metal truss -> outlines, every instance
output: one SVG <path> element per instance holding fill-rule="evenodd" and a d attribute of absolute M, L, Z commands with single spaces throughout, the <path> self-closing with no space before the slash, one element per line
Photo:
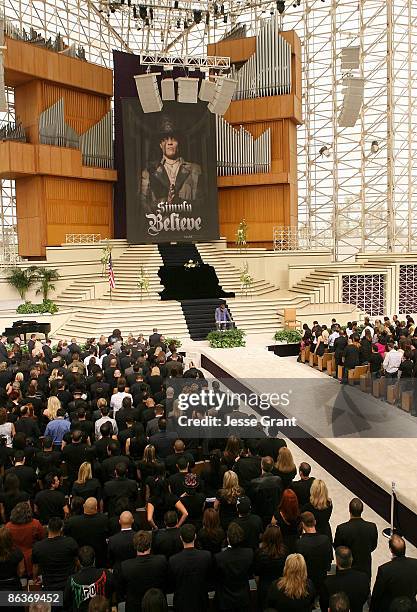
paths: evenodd
<path fill-rule="evenodd" d="M 417 171 L 417 4 L 411 0 L 302 0 L 298 7 L 288 0 L 282 22 L 284 30 L 295 29 L 301 38 L 303 57 L 303 98 L 304 124 L 298 131 L 299 201 L 299 229 L 308 235 L 311 247 L 330 244 L 335 260 L 346 260 L 357 252 L 396 252 L 417 250 L 417 202 L 415 196 Z M 184 57 L 204 55 L 207 43 L 216 42 L 235 27 L 246 24 L 248 36 L 255 35 L 264 21 L 276 7 L 276 1 L 252 0 L 203 0 L 178 0 L 178 9 L 174 0 L 150 0 L 142 4 L 153 8 L 153 18 L 147 22 L 133 13 L 127 2 L 90 0 L 0 0 L 7 18 L 20 30 L 34 28 L 47 38 L 61 34 L 66 44 L 77 43 L 85 48 L 87 60 L 112 67 L 112 49 L 145 54 L 170 54 Z M 358 77 L 365 78 L 364 101 L 355 127 L 340 127 L 338 119 L 343 101 L 343 80 L 346 75 L 341 68 L 341 50 L 350 46 L 360 47 Z M 6 208 L 14 211 L 14 196 L 12 186 L 5 191 L 2 200 L 11 199 Z M 324 146 L 330 149 L 330 157 L 321 156 L 318 151 Z M 202 11 L 201 23 L 195 23 L 194 10 Z M 378 151 L 371 151 L 373 141 L 378 141 Z"/>
<path fill-rule="evenodd" d="M 357 252 L 396 252 L 417 250 L 417 203 L 414 196 L 417 167 L 416 127 L 417 119 L 417 66 L 414 59 L 417 51 L 417 6 L 410 0 L 395 2 L 391 0 L 329 0 L 323 3 L 319 0 L 305 0 L 298 11 L 287 10 L 284 20 L 284 29 L 294 28 L 301 36 L 303 48 L 303 94 L 305 124 L 298 131 L 299 188 L 299 222 L 301 228 L 308 228 L 312 242 L 319 246 L 325 238 L 332 241 L 334 260 L 346 260 Z M 342 49 L 349 46 L 360 46 L 359 76 L 365 79 L 364 102 L 355 127 L 341 128 L 337 120 L 343 100 L 340 58 Z M 321 146 L 330 147 L 331 157 L 319 156 Z M 374 140 L 378 143 L 378 152 L 370 150 Z"/>
<path fill-rule="evenodd" d="M 175 66 L 185 68 L 189 68 L 193 70 L 209 70 L 211 69 L 230 70 L 230 57 L 206 56 L 175 56 L 171 54 L 155 54 L 149 55 L 141 53 L 140 58 L 141 65 L 156 66 L 162 66 L 167 69 L 171 69 Z"/>

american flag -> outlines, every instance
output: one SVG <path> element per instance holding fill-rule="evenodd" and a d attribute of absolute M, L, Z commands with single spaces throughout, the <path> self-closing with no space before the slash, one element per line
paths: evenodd
<path fill-rule="evenodd" d="M 109 255 L 108 266 L 108 276 L 110 289 L 113 290 L 117 287 L 116 286 L 113 268 L 111 254 Z"/>

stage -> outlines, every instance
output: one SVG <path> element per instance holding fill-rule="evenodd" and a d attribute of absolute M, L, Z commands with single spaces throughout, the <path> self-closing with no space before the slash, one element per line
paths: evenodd
<path fill-rule="evenodd" d="M 199 346 L 198 351 L 201 355 L 201 366 L 235 392 L 278 393 L 288 392 L 290 396 L 289 405 L 264 411 L 255 408 L 257 415 L 274 414 L 288 419 L 295 416 L 296 426 L 282 428 L 283 433 L 383 517 L 386 521 L 389 517 L 391 482 L 396 482 L 397 512 L 400 528 L 409 540 L 416 544 L 417 488 L 409 481 L 413 470 L 409 459 L 415 456 L 417 432 L 417 419 L 389 404 L 364 393 L 358 388 L 342 385 L 338 382 L 304 364 L 297 363 L 295 356 L 283 358 L 276 356 L 258 343 L 252 341 L 247 348 L 223 349 L 212 349 L 206 346 Z"/>

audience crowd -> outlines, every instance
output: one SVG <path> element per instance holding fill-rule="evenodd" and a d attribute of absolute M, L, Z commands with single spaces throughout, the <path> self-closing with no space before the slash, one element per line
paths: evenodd
<path fill-rule="evenodd" d="M 384 317 L 383 320 L 377 319 L 372 324 L 369 317 L 365 317 L 363 325 L 359 328 L 357 321 L 349 322 L 345 328 L 338 324 L 336 319 L 332 319 L 330 326 L 314 321 L 311 330 L 307 324 L 303 324 L 303 336 L 301 344 L 302 349 L 309 347 L 316 355 L 321 356 L 326 352 L 334 352 L 337 375 L 337 366 L 344 366 L 344 376 L 342 382 L 347 382 L 349 370 L 359 365 L 369 364 L 370 373 L 374 379 L 384 374 L 388 379 L 401 379 L 402 387 L 412 389 L 413 379 L 417 377 L 417 328 L 411 315 L 406 315 L 405 320 L 400 320 L 397 315 L 393 315 L 392 322 L 389 317 Z"/>
<path fill-rule="evenodd" d="M 202 372 L 191 364 L 187 370 L 173 343 L 169 347 L 156 329 L 149 338 L 122 338 L 118 329 L 81 347 L 77 341 L 41 344 L 33 335 L 24 353 L 18 338 L 10 350 L 4 337 L 0 342 L 0 462 L 2 479 L 0 497 L 0 590 L 11 592 L 29 588 L 63 592 L 65 611 L 107 612 L 111 606 L 124 603 L 126 612 L 163 612 L 171 605 L 175 612 L 311 611 L 360 612 L 368 601 L 371 612 L 414 611 L 417 588 L 417 560 L 407 557 L 404 539 L 395 534 L 388 542 L 391 560 L 380 567 L 371 593 L 371 560 L 379 538 L 375 524 L 362 518 L 363 503 L 355 497 L 346 509 L 346 521 L 333 532 L 329 523 L 334 507 L 325 482 L 313 475 L 307 461 L 296 466 L 286 442 L 273 431 L 256 430 L 256 438 L 236 435 L 236 430 L 224 428 L 220 437 L 209 437 L 198 426 L 191 437 L 178 435 L 178 394 L 189 395 L 210 387 Z M 400 369 L 414 351 L 414 323 L 408 318 L 408 324 L 368 323 L 360 339 L 353 323 L 343 332 L 334 320 L 329 334 L 325 326 L 305 328 L 303 343 L 312 345 L 317 353 L 333 349 L 349 368 L 351 354 L 357 353 L 358 363 L 371 360 L 376 348 L 386 371 Z M 240 407 L 225 405 L 219 413 L 220 419 Z M 198 420 L 206 411 L 199 405 L 189 413 Z M 223 393 L 217 380 L 211 387 L 218 394 Z M 385 361 L 393 351 L 402 358 Z M 401 345 L 398 351 L 390 346 L 393 340 Z"/>

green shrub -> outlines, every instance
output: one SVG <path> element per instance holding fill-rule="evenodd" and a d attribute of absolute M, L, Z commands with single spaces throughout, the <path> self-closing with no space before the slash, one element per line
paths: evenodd
<path fill-rule="evenodd" d="M 51 300 L 48 299 L 39 304 L 33 304 L 32 302 L 28 301 L 23 304 L 19 305 L 16 311 L 19 314 L 42 314 L 46 313 L 55 314 L 58 310 L 58 306 Z"/>
<path fill-rule="evenodd" d="M 245 338 L 244 340 L 245 333 L 243 330 L 234 328 L 229 330 L 220 331 L 213 331 L 208 334 L 207 339 L 210 343 L 210 347 L 215 348 L 222 348 L 245 347 Z"/>
<path fill-rule="evenodd" d="M 280 330 L 276 332 L 274 336 L 274 340 L 277 341 L 291 343 L 298 343 L 301 341 L 302 337 L 301 333 L 297 330 L 287 330 L 283 329 L 285 330 Z"/>

